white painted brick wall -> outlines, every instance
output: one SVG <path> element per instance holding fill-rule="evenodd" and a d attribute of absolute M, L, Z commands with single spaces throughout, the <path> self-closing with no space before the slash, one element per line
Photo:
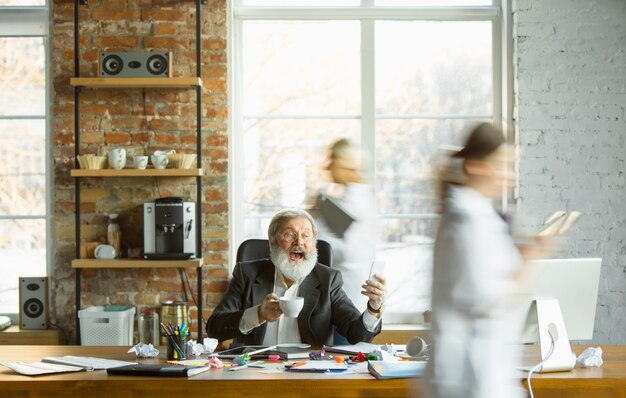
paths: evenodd
<path fill-rule="evenodd" d="M 515 115 L 521 153 L 519 198 L 521 211 L 527 221 L 525 228 L 539 228 L 538 221 L 556 209 L 580 210 L 585 214 L 571 235 L 560 256 L 566 257 L 601 256 L 603 261 L 594 336 L 594 342 L 626 344 L 626 165 L 626 0 L 513 0 L 516 91 Z"/>

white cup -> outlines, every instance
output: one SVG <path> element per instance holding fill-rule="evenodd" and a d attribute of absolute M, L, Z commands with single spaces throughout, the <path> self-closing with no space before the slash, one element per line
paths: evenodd
<path fill-rule="evenodd" d="M 408 341 L 406 345 L 406 353 L 412 357 L 417 357 L 422 356 L 427 353 L 428 347 L 426 343 L 423 339 L 418 336 L 415 336 Z"/>
<path fill-rule="evenodd" d="M 166 155 L 159 155 L 155 154 L 150 156 L 150 158 L 153 165 L 154 165 L 155 169 L 165 169 L 169 161 L 168 156 Z"/>
<path fill-rule="evenodd" d="M 140 155 L 134 155 L 133 158 L 134 167 L 137 169 L 146 169 L 148 162 L 149 157 L 148 156 Z"/>
<path fill-rule="evenodd" d="M 304 301 L 303 297 L 279 297 L 279 305 L 284 315 L 288 317 L 294 318 L 298 316 L 300 312 L 303 307 Z"/>
<path fill-rule="evenodd" d="M 109 168 L 116 169 L 123 169 L 126 164 L 126 149 L 118 147 L 111 149 L 108 153 L 108 160 Z"/>
<path fill-rule="evenodd" d="M 106 260 L 112 259 L 110 260 L 115 259 L 116 255 L 116 251 L 114 247 L 110 245 L 104 244 L 102 244 L 97 246 L 94 250 L 94 254 L 95 258 L 100 259 L 108 259 Z"/>

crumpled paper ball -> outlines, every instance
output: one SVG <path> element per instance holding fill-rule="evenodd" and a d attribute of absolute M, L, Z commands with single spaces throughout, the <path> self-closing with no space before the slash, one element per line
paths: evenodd
<path fill-rule="evenodd" d="M 580 363 L 583 367 L 595 367 L 593 366 L 600 367 L 603 363 L 602 355 L 602 351 L 601 347 L 589 347 L 582 352 L 577 358 L 576 361 Z"/>
<path fill-rule="evenodd" d="M 151 344 L 138 343 L 127 352 L 129 353 L 133 352 L 139 357 L 153 358 L 159 356 L 159 350 Z"/>
<path fill-rule="evenodd" d="M 210 354 L 214 351 L 218 344 L 218 340 L 213 338 L 204 338 L 202 344 L 198 343 L 194 340 L 190 340 L 187 342 L 188 352 L 194 356 L 198 356 L 205 353 Z"/>

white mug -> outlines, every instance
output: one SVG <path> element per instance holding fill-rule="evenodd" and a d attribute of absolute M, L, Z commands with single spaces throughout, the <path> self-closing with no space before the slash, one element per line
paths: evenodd
<path fill-rule="evenodd" d="M 154 154 L 156 155 L 151 155 L 151 161 L 155 168 L 156 169 L 165 169 L 169 161 L 167 155 L 160 155 Z"/>
<path fill-rule="evenodd" d="M 303 297 L 283 297 L 285 296 L 279 298 L 279 305 L 281 310 L 286 317 L 294 318 L 298 316 L 303 306 L 304 302 Z"/>
<path fill-rule="evenodd" d="M 111 149 L 108 153 L 108 158 L 109 168 L 118 169 L 123 169 L 126 164 L 126 152 L 124 148 L 118 148 L 120 147 Z"/>
<path fill-rule="evenodd" d="M 406 345 L 406 353 L 412 357 L 417 357 L 422 356 L 428 352 L 428 346 L 424 340 L 418 336 L 415 336 L 408 341 Z"/>
<path fill-rule="evenodd" d="M 138 155 L 134 155 L 133 158 L 134 167 L 137 169 L 146 169 L 148 162 L 149 157 L 148 156 Z"/>

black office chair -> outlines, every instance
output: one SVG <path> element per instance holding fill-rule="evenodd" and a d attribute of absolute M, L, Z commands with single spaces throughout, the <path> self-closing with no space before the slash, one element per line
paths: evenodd
<path fill-rule="evenodd" d="M 237 250 L 236 259 L 237 262 L 254 260 L 270 257 L 269 242 L 267 239 L 247 239 L 241 243 Z M 332 266 L 332 249 L 329 242 L 322 240 L 317 240 L 318 262 L 328 266 Z"/>

